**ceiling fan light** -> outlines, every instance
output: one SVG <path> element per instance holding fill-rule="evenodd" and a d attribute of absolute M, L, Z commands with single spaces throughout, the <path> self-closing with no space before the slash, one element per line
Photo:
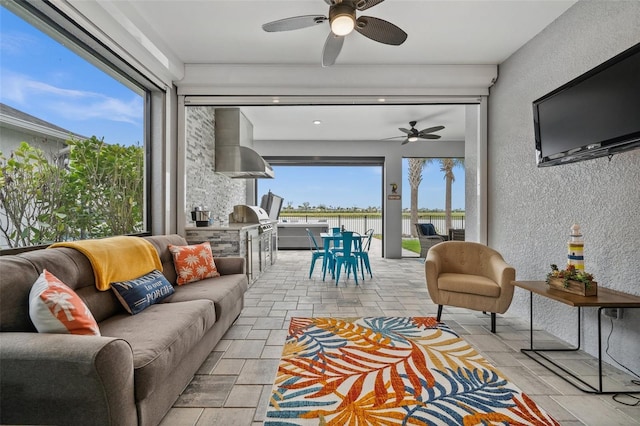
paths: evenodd
<path fill-rule="evenodd" d="M 331 7 L 329 13 L 330 26 L 333 34 L 337 36 L 345 36 L 354 30 L 356 23 L 356 15 L 355 8 L 350 4 L 339 3 Z"/>
<path fill-rule="evenodd" d="M 340 36 L 345 36 L 352 32 L 355 26 L 355 21 L 350 14 L 341 14 L 336 16 L 335 16 L 331 22 L 331 30 L 335 35 Z"/>
<path fill-rule="evenodd" d="M 407 138 L 409 142 L 416 142 L 418 139 L 418 137 L 416 136 L 410 136 Z"/>

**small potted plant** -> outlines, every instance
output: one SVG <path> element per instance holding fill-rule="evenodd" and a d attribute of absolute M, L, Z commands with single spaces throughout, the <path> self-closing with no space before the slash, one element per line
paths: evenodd
<path fill-rule="evenodd" d="M 597 295 L 597 284 L 592 274 L 576 270 L 575 265 L 568 265 L 564 270 L 560 270 L 556 264 L 551 264 L 551 272 L 547 273 L 546 283 L 552 288 L 584 296 L 593 296 Z"/>

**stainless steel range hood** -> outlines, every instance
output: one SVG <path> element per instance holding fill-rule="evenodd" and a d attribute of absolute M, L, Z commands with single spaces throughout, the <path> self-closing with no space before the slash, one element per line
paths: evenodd
<path fill-rule="evenodd" d="M 274 172 L 271 166 L 258 154 L 252 149 L 253 143 L 253 127 L 251 123 L 238 108 L 215 108 L 215 172 L 223 174 L 232 178 L 274 178 Z"/>

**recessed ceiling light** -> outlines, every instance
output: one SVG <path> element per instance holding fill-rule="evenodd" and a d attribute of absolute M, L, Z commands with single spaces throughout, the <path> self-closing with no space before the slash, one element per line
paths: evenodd
<path fill-rule="evenodd" d="M 314 119 L 313 124 L 318 125 L 319 125 L 323 122 L 320 120 L 315 120 Z"/>
<path fill-rule="evenodd" d="M 278 103 L 280 102 L 279 98 L 273 98 L 272 102 L 274 103 Z"/>
<path fill-rule="evenodd" d="M 378 102 L 384 102 L 387 100 L 384 98 L 378 98 Z"/>

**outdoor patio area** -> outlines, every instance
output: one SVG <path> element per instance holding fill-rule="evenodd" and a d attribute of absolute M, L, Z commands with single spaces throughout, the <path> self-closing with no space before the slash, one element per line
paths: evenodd
<path fill-rule="evenodd" d="M 341 278 L 338 287 L 330 280 L 323 282 L 319 261 L 312 278 L 308 278 L 310 255 L 308 251 L 279 251 L 276 264 L 251 286 L 245 296 L 245 309 L 211 354 L 162 422 L 162 426 L 211 425 L 258 425 L 263 423 L 290 317 L 436 316 L 437 306 L 430 301 L 424 278 L 423 259 L 413 258 L 390 260 L 381 258 L 381 242 L 374 238 L 370 253 L 373 278 L 355 284 L 352 276 L 348 281 Z M 611 395 L 586 395 L 522 354 L 519 349 L 529 346 L 529 322 L 506 314 L 497 316 L 497 335 L 490 334 L 490 317 L 484 313 L 445 306 L 442 320 L 553 417 L 563 425 L 640 425 L 640 407 L 630 407 L 613 401 Z M 571 369 L 595 380 L 596 359 L 587 354 L 577 352 L 563 355 Z M 620 387 L 628 384 L 631 377 L 607 366 L 605 383 Z M 535 340 L 547 346 L 563 344 L 546 332 L 535 331 Z M 633 403 L 632 398 L 621 396 L 622 400 Z"/>

